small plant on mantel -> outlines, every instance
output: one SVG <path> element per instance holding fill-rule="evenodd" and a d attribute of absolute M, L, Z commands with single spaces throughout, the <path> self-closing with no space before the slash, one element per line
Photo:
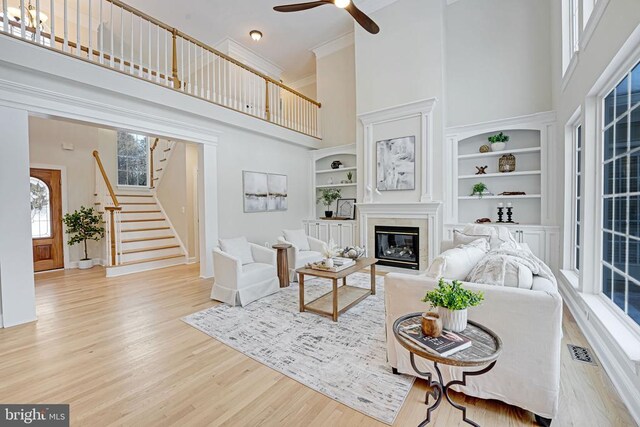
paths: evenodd
<path fill-rule="evenodd" d="M 438 283 L 438 287 L 431 291 L 427 292 L 421 301 L 430 303 L 432 308 L 437 307 L 439 315 L 443 322 L 443 327 L 454 332 L 461 332 L 467 327 L 467 309 L 481 304 L 484 299 L 484 295 L 482 291 L 474 292 L 464 288 L 461 282 L 454 280 L 450 283 L 441 278 Z"/>
<path fill-rule="evenodd" d="M 477 195 L 480 197 L 482 197 L 484 193 L 488 188 L 485 183 L 479 182 L 481 183 L 478 183 L 473 186 L 471 196 Z"/>
<path fill-rule="evenodd" d="M 318 203 L 321 203 L 326 206 L 325 217 L 330 219 L 333 215 L 333 211 L 330 209 L 332 204 L 338 200 L 341 196 L 341 190 L 333 188 L 322 188 L 320 196 L 317 200 Z"/>

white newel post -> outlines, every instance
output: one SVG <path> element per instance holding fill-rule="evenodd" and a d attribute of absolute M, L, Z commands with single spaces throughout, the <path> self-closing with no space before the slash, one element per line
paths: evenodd
<path fill-rule="evenodd" d="M 204 278 L 209 278 L 214 276 L 213 262 L 213 249 L 217 246 L 218 240 L 218 174 L 217 151 L 217 144 L 213 143 L 200 144 L 199 161 L 198 169 L 199 171 L 199 180 L 198 184 L 199 190 L 198 200 L 200 201 L 199 205 L 200 231 L 200 276 Z"/>
<path fill-rule="evenodd" d="M 18 325 L 36 320 L 35 294 L 30 215 L 29 158 L 29 124 L 27 111 L 4 107 L 0 107 L 0 126 L 3 130 L 3 137 L 0 143 L 0 225 L 0 296 L 1 310 L 0 325 L 7 327 Z"/>

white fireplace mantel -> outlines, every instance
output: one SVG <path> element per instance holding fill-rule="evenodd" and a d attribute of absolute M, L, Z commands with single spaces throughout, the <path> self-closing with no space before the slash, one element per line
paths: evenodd
<path fill-rule="evenodd" d="M 414 219 L 426 221 L 427 231 L 428 265 L 432 262 L 436 255 L 439 248 L 440 240 L 440 212 L 443 202 L 435 201 L 433 202 L 379 203 L 357 203 L 358 212 L 360 239 L 361 246 L 368 248 L 369 223 L 374 219 L 380 218 L 389 219 Z"/>

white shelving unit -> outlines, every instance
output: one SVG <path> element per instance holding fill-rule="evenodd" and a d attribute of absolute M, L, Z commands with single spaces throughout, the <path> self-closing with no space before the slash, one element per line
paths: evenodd
<path fill-rule="evenodd" d="M 519 241 L 528 244 L 534 253 L 552 267 L 556 267 L 559 254 L 559 227 L 550 221 L 557 216 L 551 211 L 555 207 L 549 203 L 555 191 L 555 170 L 547 166 L 553 163 L 546 148 L 555 133 L 555 113 L 547 112 L 520 117 L 446 129 L 446 155 L 449 172 L 446 177 L 445 238 L 452 239 L 454 229 L 461 229 L 480 218 L 489 218 L 495 226 L 498 219 L 497 212 L 498 203 L 512 203 L 514 224 L 505 224 Z M 511 138 L 504 151 L 480 153 L 479 149 L 483 144 L 491 145 L 486 138 L 498 132 L 503 132 Z M 499 172 L 499 158 L 506 154 L 513 154 L 516 159 L 515 171 L 503 173 Z M 472 187 L 482 181 L 493 195 L 471 196 Z M 525 195 L 509 196 L 499 194 L 505 192 L 525 192 Z M 486 174 L 476 176 L 477 168 L 487 166 Z M 506 208 L 502 220 L 507 221 Z"/>
<path fill-rule="evenodd" d="M 312 174 L 313 207 L 311 211 L 316 215 L 310 220 L 315 221 L 324 216 L 325 207 L 321 204 L 316 202 L 321 190 L 328 188 L 335 188 L 341 190 L 341 198 L 350 198 L 355 199 L 357 196 L 357 181 L 358 175 L 356 149 L 355 144 L 352 145 L 342 146 L 319 150 L 312 152 L 311 164 Z M 342 163 L 342 167 L 335 169 L 331 169 L 331 164 L 338 159 Z M 349 173 L 352 174 L 351 182 L 347 182 Z M 335 205 L 331 208 L 335 212 L 336 208 Z"/>

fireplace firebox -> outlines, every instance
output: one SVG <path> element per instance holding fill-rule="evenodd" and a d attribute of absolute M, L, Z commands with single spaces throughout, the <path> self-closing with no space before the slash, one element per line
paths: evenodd
<path fill-rule="evenodd" d="M 415 227 L 379 226 L 375 226 L 375 255 L 378 260 L 378 265 L 383 265 L 415 270 L 419 270 L 419 228 Z"/>

